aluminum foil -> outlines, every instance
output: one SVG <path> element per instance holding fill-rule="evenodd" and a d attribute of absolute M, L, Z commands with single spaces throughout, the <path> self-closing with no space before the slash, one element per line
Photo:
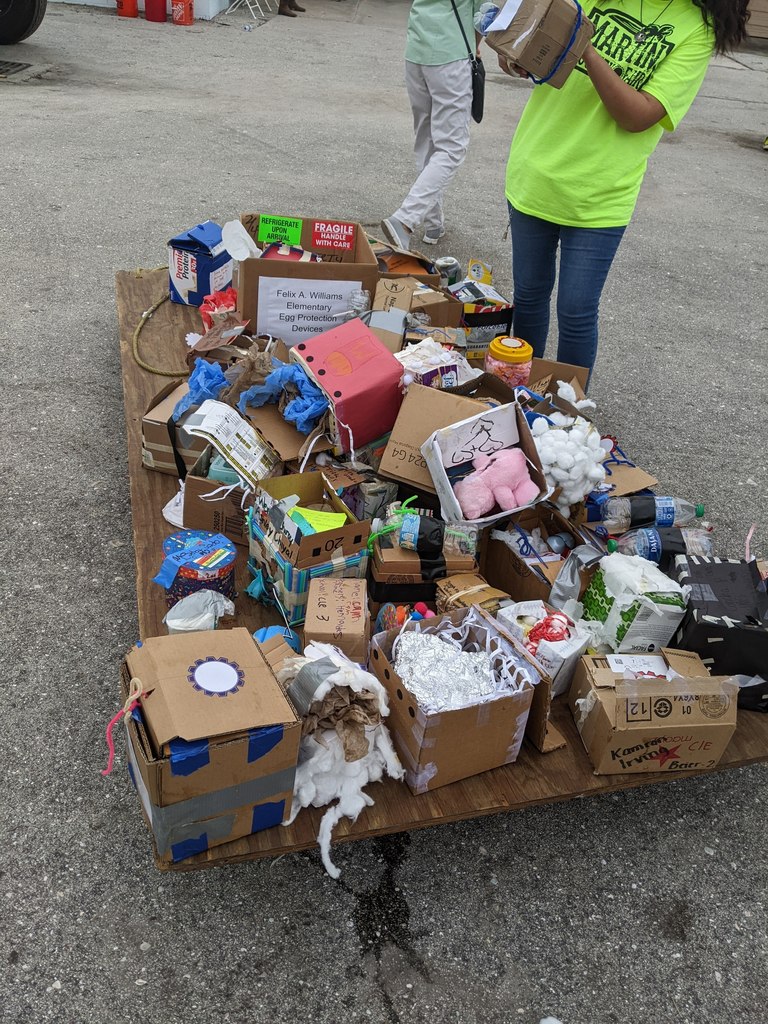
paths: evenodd
<path fill-rule="evenodd" d="M 498 687 L 489 654 L 484 651 L 472 652 L 464 651 L 438 636 L 406 630 L 397 640 L 394 668 L 423 710 L 430 713 L 461 708 L 484 701 L 497 692 Z"/>

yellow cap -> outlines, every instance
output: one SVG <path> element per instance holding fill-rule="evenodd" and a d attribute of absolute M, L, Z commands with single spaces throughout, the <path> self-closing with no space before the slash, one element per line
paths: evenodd
<path fill-rule="evenodd" d="M 515 364 L 524 363 L 530 361 L 534 355 L 531 345 L 522 339 L 506 336 L 500 336 L 493 339 L 490 343 L 488 352 L 491 357 L 500 361 Z"/>

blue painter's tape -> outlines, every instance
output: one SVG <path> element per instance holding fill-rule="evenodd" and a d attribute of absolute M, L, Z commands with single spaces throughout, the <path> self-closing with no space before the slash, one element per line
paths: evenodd
<path fill-rule="evenodd" d="M 208 840 L 207 833 L 203 833 L 198 837 L 192 838 L 176 843 L 171 846 L 171 854 L 174 862 L 180 861 L 199 853 L 206 851 L 208 848 Z"/>
<path fill-rule="evenodd" d="M 210 763 L 208 741 L 204 739 L 196 741 L 186 741 L 178 738 L 170 741 L 170 762 L 172 775 L 181 776 L 187 776 L 191 774 Z"/>
<path fill-rule="evenodd" d="M 252 832 L 257 832 L 281 824 L 283 820 L 285 809 L 285 800 L 280 801 L 265 803 L 255 806 L 253 810 L 252 828 Z"/>
<path fill-rule="evenodd" d="M 283 737 L 283 725 L 277 725 L 258 729 L 249 730 L 249 740 L 248 755 L 247 759 L 249 763 L 257 760 L 265 755 L 280 743 Z"/>

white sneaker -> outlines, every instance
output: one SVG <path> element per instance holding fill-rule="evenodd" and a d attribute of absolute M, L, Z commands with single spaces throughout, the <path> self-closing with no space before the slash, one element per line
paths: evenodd
<path fill-rule="evenodd" d="M 429 230 L 424 234 L 423 243 L 429 245 L 435 245 L 440 241 L 445 234 L 445 229 L 440 229 L 439 231 Z"/>
<path fill-rule="evenodd" d="M 401 222 L 393 216 L 382 220 L 381 225 L 382 230 L 388 241 L 399 248 L 410 251 L 411 237 L 412 232 Z"/>

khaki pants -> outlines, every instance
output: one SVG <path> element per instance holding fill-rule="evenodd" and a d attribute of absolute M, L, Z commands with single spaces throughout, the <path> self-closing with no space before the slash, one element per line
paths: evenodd
<path fill-rule="evenodd" d="M 406 84 L 412 108 L 415 134 L 414 152 L 419 175 L 399 209 L 394 216 L 412 230 L 422 224 L 427 234 L 440 234 L 443 230 L 443 195 L 465 157 L 468 145 L 472 95 L 471 66 L 468 58 L 442 65 L 432 66 L 406 62 Z"/>

